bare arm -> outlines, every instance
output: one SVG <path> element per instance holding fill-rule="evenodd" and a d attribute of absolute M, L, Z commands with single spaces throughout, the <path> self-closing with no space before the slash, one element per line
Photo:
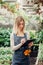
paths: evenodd
<path fill-rule="evenodd" d="M 14 37 L 13 32 L 10 37 L 10 42 L 12 51 L 13 50 L 18 50 L 22 45 L 22 43 L 19 44 L 15 46 L 14 43 Z"/>

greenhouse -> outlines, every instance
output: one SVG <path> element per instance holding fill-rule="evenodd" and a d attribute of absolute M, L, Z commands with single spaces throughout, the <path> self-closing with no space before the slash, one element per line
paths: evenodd
<path fill-rule="evenodd" d="M 30 65 L 43 65 L 43 0 L 0 0 L 0 65 L 15 65 L 11 63 L 13 62 L 12 61 L 14 52 L 11 48 L 11 44 L 10 37 L 12 33 L 13 30 L 15 31 L 13 33 L 16 32 L 16 27 L 15 25 L 15 30 L 13 27 L 15 24 L 18 25 L 17 30 L 18 32 L 19 28 L 18 30 L 18 26 L 20 29 L 19 25 L 21 25 L 21 28 L 23 24 L 24 24 L 25 28 L 24 28 L 26 32 L 27 34 L 28 32 L 28 36 L 27 36 L 31 41 L 31 39 L 35 39 L 35 41 L 33 41 L 33 46 L 32 44 L 31 48 L 29 47 L 28 51 L 27 49 L 26 52 L 27 53 L 28 53 L 30 60 Z M 16 18 L 17 20 L 17 16 L 18 18 L 20 16 L 22 20 L 21 19 L 21 23 L 17 22 Z M 20 46 L 23 48 L 21 49 L 21 48 L 17 50 L 22 50 L 24 47 Z M 25 21 L 25 24 L 23 23 L 22 25 L 22 21 Z M 21 37 L 21 34 L 23 35 L 24 34 L 20 33 L 20 30 L 19 32 Z M 31 51 L 31 53 L 29 53 L 29 51 L 30 48 Z M 18 65 L 22 65 L 24 64 L 20 64 Z M 18 22 L 20 20 L 19 18 Z M 17 38 L 19 36 L 18 34 Z M 17 41 L 16 38 L 15 40 Z M 13 48 L 13 45 L 12 46 Z M 22 54 L 21 55 L 22 57 Z M 18 56 L 19 58 L 19 55 Z"/>

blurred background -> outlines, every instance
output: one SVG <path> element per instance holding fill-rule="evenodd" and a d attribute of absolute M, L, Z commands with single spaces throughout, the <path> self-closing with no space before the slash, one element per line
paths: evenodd
<path fill-rule="evenodd" d="M 23 16 L 23 17 L 25 20 L 25 26 L 26 24 L 25 30 L 28 32 L 30 32 L 30 39 L 37 38 L 37 39 L 34 43 L 33 47 L 31 48 L 32 52 L 30 55 L 31 59 L 30 62 L 31 60 L 31 65 L 34 65 L 36 60 L 37 55 L 38 53 L 39 43 L 43 43 L 43 0 L 0 0 L 0 65 L 11 65 L 12 61 L 11 62 L 12 58 L 13 52 L 10 48 L 10 35 L 12 31 L 13 25 L 15 21 L 15 18 L 19 15 Z"/>

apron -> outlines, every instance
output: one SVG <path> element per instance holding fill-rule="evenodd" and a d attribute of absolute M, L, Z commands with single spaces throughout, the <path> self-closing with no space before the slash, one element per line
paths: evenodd
<path fill-rule="evenodd" d="M 28 46 L 23 47 L 22 45 L 18 50 L 14 51 L 12 62 L 12 65 L 30 65 L 29 56 L 25 56 L 24 54 L 24 50 L 28 48 Z M 15 46 L 19 44 L 21 40 L 21 39 L 25 38 L 27 41 L 27 37 L 26 32 L 23 37 L 17 36 L 18 35 L 14 34 L 14 44 Z"/>

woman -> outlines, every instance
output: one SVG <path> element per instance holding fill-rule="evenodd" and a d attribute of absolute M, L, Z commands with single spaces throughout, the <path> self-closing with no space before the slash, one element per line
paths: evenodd
<path fill-rule="evenodd" d="M 28 46 L 30 47 L 34 44 L 31 42 L 31 43 L 25 47 L 23 47 L 23 45 L 26 41 L 28 38 L 27 37 L 27 33 L 24 32 L 25 24 L 25 22 L 23 18 L 21 17 L 23 16 L 19 16 L 16 18 L 15 25 L 15 33 L 12 33 L 10 38 L 11 44 L 12 51 L 13 49 L 14 51 L 12 63 L 12 65 L 30 65 L 29 56 L 28 55 L 26 56 L 25 57 L 24 50 L 28 49 Z M 14 27 L 13 26 L 13 28 L 14 28 Z"/>

